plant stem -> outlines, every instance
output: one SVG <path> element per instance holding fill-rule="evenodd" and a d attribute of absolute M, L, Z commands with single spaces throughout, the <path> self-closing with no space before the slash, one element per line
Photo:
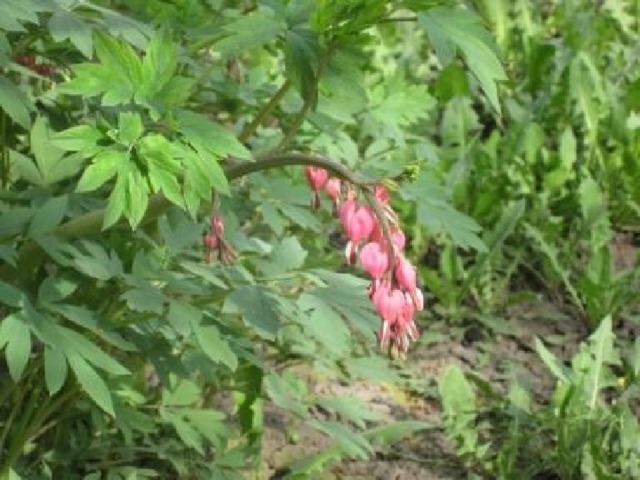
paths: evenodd
<path fill-rule="evenodd" d="M 244 127 L 238 138 L 241 142 L 247 141 L 255 132 L 259 126 L 274 109 L 288 91 L 292 85 L 292 83 L 288 78 L 269 101 L 267 104 L 265 104 L 252 121 Z"/>
<path fill-rule="evenodd" d="M 78 392 L 77 387 L 72 387 L 66 392 L 58 396 L 55 400 L 46 402 L 45 406 L 40 405 L 38 410 L 32 418 L 28 425 L 23 425 L 17 438 L 12 440 L 12 444 L 0 467 L 0 480 L 4 478 L 9 470 L 19 457 L 25 445 L 38 431 L 47 418 L 58 409 L 70 398 Z M 40 392 L 38 389 L 37 394 L 33 396 L 27 410 L 32 410 L 35 403 L 34 401 L 38 399 Z M 16 402 L 16 407 L 23 406 L 18 402 Z"/>
<path fill-rule="evenodd" d="M 320 79 L 335 47 L 330 45 L 323 54 L 320 60 L 316 74 L 315 82 L 312 89 L 304 100 L 304 103 L 301 109 L 296 116 L 291 127 L 286 133 L 284 137 L 278 146 L 278 150 L 284 150 L 290 144 L 302 125 L 307 115 L 316 102 L 317 98 L 318 90 Z"/>
<path fill-rule="evenodd" d="M 381 226 L 384 238 L 387 244 L 388 255 L 389 259 L 389 271 L 393 272 L 395 265 L 396 258 L 394 245 L 387 217 L 380 205 L 380 204 L 373 193 L 367 189 L 363 189 L 363 193 L 365 198 L 371 207 Z"/>
<path fill-rule="evenodd" d="M 277 152 L 263 156 L 252 162 L 239 161 L 225 168 L 225 174 L 229 182 L 252 173 L 270 169 L 296 165 L 314 165 L 325 169 L 330 173 L 359 187 L 373 186 L 375 181 L 354 172 L 342 164 L 318 155 L 289 152 Z M 86 214 L 69 221 L 58 227 L 55 232 L 55 236 L 62 240 L 70 240 L 100 234 L 106 209 L 100 209 Z M 32 269 L 42 264 L 44 253 L 38 243 L 29 239 L 19 251 L 16 267 L 4 264 L 0 269 L 0 278 L 7 278 L 15 281 L 15 277 L 24 278 L 31 278 Z M 161 194 L 154 194 L 149 199 L 148 208 L 140 225 L 144 225 L 156 219 L 174 205 Z M 383 214 L 380 218 L 383 228 L 386 220 Z M 124 220 L 121 225 L 125 224 Z"/>

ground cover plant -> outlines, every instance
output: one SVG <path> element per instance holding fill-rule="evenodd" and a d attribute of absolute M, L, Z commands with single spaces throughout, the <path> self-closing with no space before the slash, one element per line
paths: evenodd
<path fill-rule="evenodd" d="M 4 0 L 0 12 L 0 479 L 110 478 L 356 478 L 356 464 L 364 461 L 364 478 L 428 478 L 425 469 L 413 474 L 411 468 L 443 460 L 451 478 L 632 478 L 638 476 L 638 377 L 640 345 L 635 339 L 640 278 L 634 244 L 639 224 L 639 1 L 532 1 L 356 0 L 348 2 L 293 0 L 94 0 Z M 356 385 L 375 386 L 404 400 L 404 413 L 382 414 Z M 276 467 L 270 437 L 277 429 L 286 445 L 303 447 Z M 375 460 L 404 463 L 400 474 L 377 471 Z M 424 370 L 423 356 L 439 355 L 439 372 Z M 500 349 L 504 338 L 516 344 L 518 356 Z M 462 347 L 474 360 L 463 365 L 455 354 Z M 435 438 L 445 446 L 441 452 L 427 447 Z M 319 439 L 317 448 L 306 448 L 308 438 Z"/>

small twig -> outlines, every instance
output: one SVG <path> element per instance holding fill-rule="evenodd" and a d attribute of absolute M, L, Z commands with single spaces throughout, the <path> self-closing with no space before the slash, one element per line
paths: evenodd
<path fill-rule="evenodd" d="M 255 132 L 259 126 L 274 109 L 288 91 L 292 85 L 292 83 L 288 78 L 269 101 L 258 113 L 252 121 L 244 127 L 238 138 L 240 142 L 247 141 Z"/>
<path fill-rule="evenodd" d="M 384 238 L 387 243 L 387 247 L 389 259 L 389 271 L 393 271 L 395 267 L 395 262 L 396 258 L 394 246 L 387 217 L 374 194 L 369 190 L 365 188 L 363 191 L 365 198 L 371 207 L 381 226 Z"/>
<path fill-rule="evenodd" d="M 266 155 L 253 162 L 237 161 L 225 168 L 225 175 L 229 181 L 260 171 L 294 165 L 314 165 L 325 169 L 332 174 L 360 187 L 369 187 L 375 185 L 375 181 L 351 171 L 346 166 L 321 156 L 301 153 L 287 153 L 283 152 Z M 61 240 L 70 240 L 100 233 L 106 209 L 100 209 L 85 214 L 61 225 L 55 230 L 54 235 Z M 38 243 L 33 240 L 28 240 L 19 251 L 17 264 L 15 268 L 5 264 L 0 269 L 0 277 L 11 278 L 15 279 L 16 274 L 25 278 L 29 277 L 33 268 L 42 263 L 44 253 Z M 139 226 L 144 226 L 166 212 L 173 204 L 161 194 L 154 194 L 149 198 L 148 207 Z M 383 228 L 386 219 L 382 216 Z"/>
<path fill-rule="evenodd" d="M 286 133 L 284 137 L 278 146 L 278 150 L 284 150 L 291 142 L 304 122 L 304 120 L 315 102 L 318 92 L 320 79 L 331 55 L 335 47 L 333 46 L 329 46 L 324 53 L 320 60 L 312 90 L 304 101 L 304 103 L 301 109 L 296 116 L 290 129 Z"/>
<path fill-rule="evenodd" d="M 383 23 L 404 22 L 415 22 L 419 19 L 418 18 L 417 16 L 405 16 L 401 17 L 390 17 L 384 18 L 378 21 L 377 23 L 379 24 Z"/>

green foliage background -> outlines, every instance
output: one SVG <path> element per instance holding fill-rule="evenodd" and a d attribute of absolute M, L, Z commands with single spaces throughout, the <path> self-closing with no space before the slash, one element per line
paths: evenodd
<path fill-rule="evenodd" d="M 172 0 L 134 1 L 4 0 L 0 5 L 0 350 L 0 478 L 242 478 L 251 468 L 259 470 L 266 401 L 287 410 L 333 440 L 333 448 L 293 465 L 289 478 L 308 478 L 341 457 L 369 458 L 377 444 L 387 445 L 430 425 L 415 420 L 377 427 L 370 413 L 352 399 L 321 397 L 287 368 L 300 363 L 336 381 L 362 378 L 400 384 L 404 366 L 385 360 L 374 350 L 377 319 L 367 297 L 365 281 L 339 265 L 341 252 L 328 202 L 322 212 L 312 213 L 300 164 L 316 159 L 344 177 L 383 180 L 404 223 L 430 305 L 420 321 L 424 330 L 436 319 L 464 326 L 534 291 L 564 305 L 594 334 L 567 373 L 540 342 L 537 350 L 559 381 L 552 411 L 525 407 L 516 386 L 509 405 L 493 402 L 507 433 L 494 449 L 482 443 L 474 387 L 454 368 L 440 382 L 446 430 L 469 469 L 510 479 L 524 465 L 533 465 L 529 475 L 551 471 L 565 478 L 626 478 L 637 473 L 637 418 L 634 408 L 639 349 L 613 343 L 613 323 L 638 306 L 638 268 L 615 269 L 611 247 L 620 232 L 634 235 L 639 226 L 638 110 L 640 106 L 638 1 L 557 0 L 549 2 L 486 0 L 465 3 L 430 0 L 283 1 Z M 203 263 L 202 240 L 212 210 L 225 216 L 225 237 L 239 255 L 236 263 Z M 529 461 L 519 421 L 555 439 L 533 449 L 545 468 Z M 611 409 L 610 389 L 621 370 L 626 386 Z M 337 421 L 320 421 L 311 414 L 317 406 L 334 413 Z M 230 410 L 217 405 L 224 395 L 232 397 Z"/>

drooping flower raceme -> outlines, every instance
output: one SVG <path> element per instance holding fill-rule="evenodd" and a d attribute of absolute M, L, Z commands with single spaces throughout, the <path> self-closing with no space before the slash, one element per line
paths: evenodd
<path fill-rule="evenodd" d="M 341 224 L 348 239 L 345 253 L 347 261 L 350 265 L 355 265 L 359 254 L 361 267 L 371 280 L 369 291 L 370 298 L 382 321 L 381 327 L 377 335 L 380 347 L 389 352 L 393 357 L 404 356 L 410 343 L 418 338 L 419 333 L 414 319 L 416 312 L 423 310 L 423 295 L 417 284 L 416 268 L 407 260 L 403 253 L 406 241 L 405 235 L 398 224 L 398 217 L 389 204 L 389 192 L 381 184 L 373 188 L 370 196 L 377 202 L 377 211 L 382 213 L 383 219 L 379 218 L 370 205 L 359 203 L 353 185 L 346 185 L 346 198 L 340 198 L 344 189 L 339 180 L 332 178 L 327 181 L 327 176 L 318 172 L 316 167 L 306 167 L 305 172 L 312 190 L 316 193 L 324 184 L 326 193 L 334 204 L 335 213 Z M 319 205 L 319 201 L 313 205 Z"/>

